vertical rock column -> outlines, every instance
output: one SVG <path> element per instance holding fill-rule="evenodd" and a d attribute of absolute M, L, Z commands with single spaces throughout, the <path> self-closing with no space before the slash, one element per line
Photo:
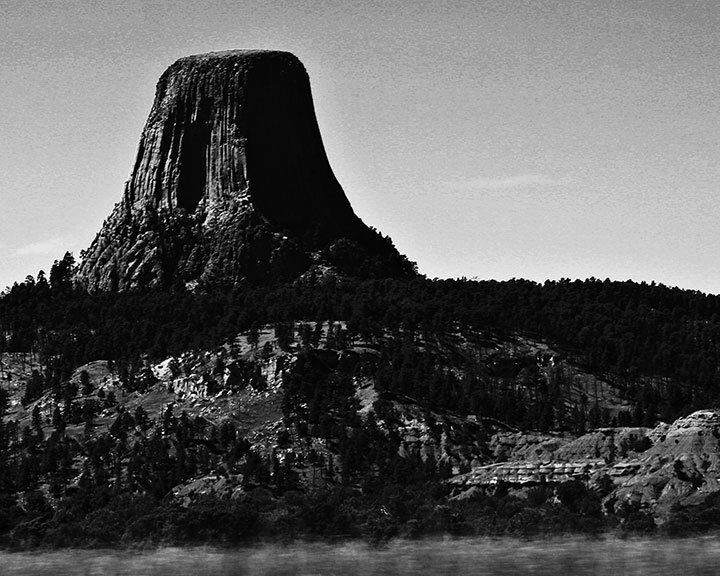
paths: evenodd
<path fill-rule="evenodd" d="M 227 274 L 232 281 L 243 277 L 243 261 L 229 261 L 249 252 L 237 243 L 247 242 L 247 227 L 263 221 L 282 233 L 268 243 L 291 236 L 316 238 L 324 243 L 341 237 L 363 242 L 372 241 L 373 235 L 354 213 L 327 160 L 314 111 L 308 77 L 301 62 L 290 53 L 270 51 L 231 51 L 185 57 L 172 64 L 159 79 L 152 109 L 142 134 L 135 162 L 122 199 L 83 257 L 77 280 L 90 289 L 122 289 L 191 281 L 211 274 Z"/>

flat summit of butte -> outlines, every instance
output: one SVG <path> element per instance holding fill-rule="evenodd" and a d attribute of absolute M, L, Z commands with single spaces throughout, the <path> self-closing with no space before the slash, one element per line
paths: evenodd
<path fill-rule="evenodd" d="M 308 76 L 301 62 L 291 53 L 277 51 L 239 50 L 196 55 L 179 59 L 162 74 L 157 85 L 154 102 L 140 139 L 136 159 L 122 197 L 89 248 L 83 254 L 75 281 L 91 290 L 124 290 L 132 288 L 272 282 L 296 278 L 312 269 L 332 269 L 345 274 L 364 276 L 393 276 L 413 274 L 413 265 L 397 252 L 391 241 L 365 225 L 356 215 L 329 165 L 315 115 Z"/>

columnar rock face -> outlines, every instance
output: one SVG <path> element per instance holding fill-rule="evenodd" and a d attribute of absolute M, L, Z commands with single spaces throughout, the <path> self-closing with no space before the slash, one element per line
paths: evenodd
<path fill-rule="evenodd" d="M 123 197 L 88 250 L 83 253 L 76 281 L 90 289 L 110 290 L 193 282 L 229 282 L 290 278 L 302 273 L 315 263 L 322 264 L 320 252 L 333 255 L 337 242 L 350 242 L 353 248 L 391 260 L 403 260 L 388 241 L 366 227 L 354 213 L 327 160 L 313 108 L 309 80 L 301 62 L 290 53 L 270 51 L 230 51 L 182 58 L 169 67 L 158 82 L 155 100 L 140 141 L 136 160 Z"/>

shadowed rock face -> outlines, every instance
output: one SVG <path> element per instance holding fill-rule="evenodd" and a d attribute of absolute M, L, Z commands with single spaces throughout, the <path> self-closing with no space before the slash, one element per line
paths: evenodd
<path fill-rule="evenodd" d="M 158 82 L 154 103 L 142 135 L 134 167 L 122 198 L 83 258 L 76 281 L 90 289 L 125 289 L 198 280 L 202 282 L 280 279 L 298 276 L 319 259 L 314 252 L 344 237 L 370 253 L 397 252 L 357 218 L 329 166 L 315 116 L 308 77 L 301 62 L 290 53 L 267 51 L 232 51 L 186 57 L 169 66 Z"/>

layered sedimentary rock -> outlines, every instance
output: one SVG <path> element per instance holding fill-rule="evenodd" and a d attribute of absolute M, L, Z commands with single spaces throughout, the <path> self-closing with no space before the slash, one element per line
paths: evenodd
<path fill-rule="evenodd" d="M 280 279 L 297 276 L 322 259 L 320 253 L 348 252 L 347 246 L 391 260 L 401 259 L 390 243 L 364 225 L 354 213 L 327 160 L 313 108 L 309 80 L 302 63 L 290 53 L 272 51 L 230 51 L 182 58 L 169 67 L 158 82 L 155 100 L 141 138 L 135 163 L 122 198 L 88 250 L 83 253 L 76 281 L 90 289 L 121 289 L 182 283 Z"/>
<path fill-rule="evenodd" d="M 461 499 L 471 496 L 477 488 L 495 487 L 499 485 L 520 489 L 543 485 L 554 485 L 571 480 L 580 480 L 597 489 L 604 498 L 606 508 L 618 511 L 628 506 L 650 511 L 658 523 L 665 522 L 674 505 L 693 506 L 720 490 L 720 409 L 697 411 L 670 424 L 661 423 L 656 428 L 601 428 L 577 438 L 530 436 L 521 433 L 507 434 L 491 439 L 491 445 L 504 444 L 511 457 L 498 462 L 476 466 L 470 473 L 458 475 L 449 481 L 456 489 L 455 497 Z"/>

